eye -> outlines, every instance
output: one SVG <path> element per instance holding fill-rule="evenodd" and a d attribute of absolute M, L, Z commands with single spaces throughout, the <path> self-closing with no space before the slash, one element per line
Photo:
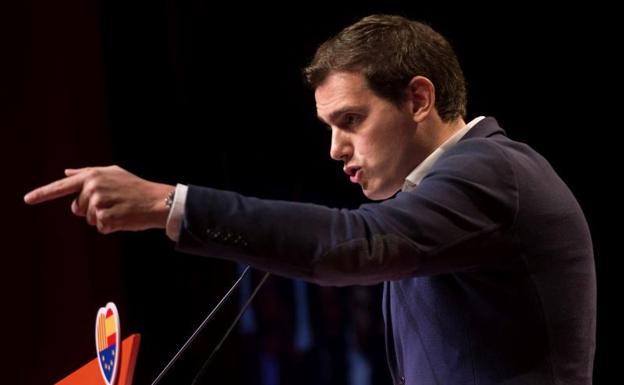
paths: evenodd
<path fill-rule="evenodd" d="M 354 114 L 345 114 L 343 118 L 342 125 L 347 128 L 353 128 L 359 124 L 361 120 L 361 116 Z"/>

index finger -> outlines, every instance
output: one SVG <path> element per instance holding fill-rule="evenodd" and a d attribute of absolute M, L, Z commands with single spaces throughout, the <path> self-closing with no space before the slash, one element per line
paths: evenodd
<path fill-rule="evenodd" d="M 69 195 L 81 191 L 85 178 L 85 174 L 77 174 L 56 181 L 31 191 L 24 196 L 24 201 L 28 204 L 32 205 Z"/>

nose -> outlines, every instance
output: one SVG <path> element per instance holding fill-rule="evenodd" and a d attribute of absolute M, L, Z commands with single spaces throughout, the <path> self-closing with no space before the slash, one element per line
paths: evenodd
<path fill-rule="evenodd" d="M 348 134 L 338 129 L 332 127 L 332 134 L 330 152 L 330 157 L 335 160 L 341 160 L 345 161 L 351 158 L 353 154 L 353 146 L 349 138 Z"/>

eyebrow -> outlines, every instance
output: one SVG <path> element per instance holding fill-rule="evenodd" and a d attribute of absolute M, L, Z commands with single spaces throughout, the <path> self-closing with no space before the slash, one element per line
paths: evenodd
<path fill-rule="evenodd" d="M 336 120 L 341 116 L 347 113 L 357 113 L 361 114 L 364 113 L 366 109 L 364 107 L 350 106 L 346 106 L 332 112 L 329 116 L 329 122 L 325 121 L 320 115 L 317 115 L 317 118 L 322 122 L 326 124 L 330 124 L 328 123 Z"/>

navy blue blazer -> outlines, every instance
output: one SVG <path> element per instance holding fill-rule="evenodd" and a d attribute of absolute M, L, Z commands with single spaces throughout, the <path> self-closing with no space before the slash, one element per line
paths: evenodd
<path fill-rule="evenodd" d="M 354 210 L 328 208 L 319 205 L 243 197 L 233 192 L 190 186 L 177 249 L 182 251 L 232 260 L 278 274 L 324 285 L 363 285 L 385 282 L 383 306 L 389 367 L 395 383 L 416 385 L 565 384 L 591 384 L 595 345 L 596 287 L 592 243 L 584 215 L 572 193 L 544 158 L 526 145 L 509 139 L 493 118 L 486 118 L 473 127 L 459 142 L 440 157 L 416 189 L 379 203 L 365 204 Z"/>

